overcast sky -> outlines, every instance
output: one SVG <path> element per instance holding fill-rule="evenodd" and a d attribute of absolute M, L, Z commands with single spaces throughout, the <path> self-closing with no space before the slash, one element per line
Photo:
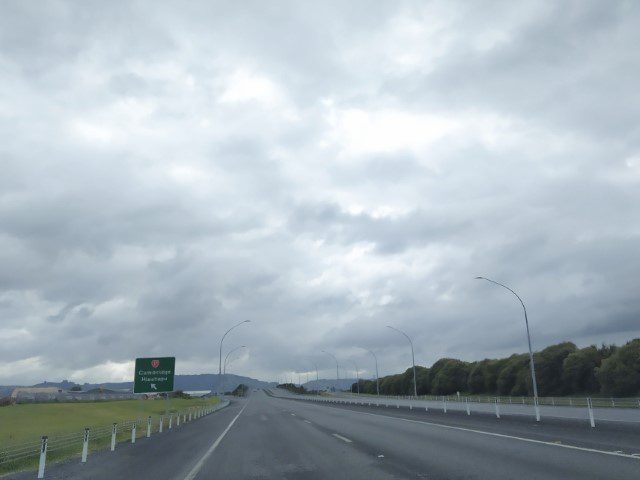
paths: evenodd
<path fill-rule="evenodd" d="M 481 274 L 512 286 L 527 303 L 534 349 L 567 339 L 578 344 L 624 342 L 640 334 L 640 3 L 632 1 L 436 2 L 375 1 L 134 2 L 5 0 L 0 3 L 0 384 L 25 384 L 47 380 L 103 381 L 132 379 L 135 356 L 176 355 L 178 373 L 217 372 L 219 336 L 237 321 L 252 320 L 229 335 L 224 347 L 249 346 L 229 371 L 266 379 L 319 366 L 321 377 L 335 376 L 335 363 L 320 350 L 332 351 L 345 366 L 354 359 L 369 377 L 374 363 L 360 345 L 377 351 L 382 375 L 404 370 L 412 363 L 406 339 L 384 325 L 400 327 L 414 339 L 417 364 L 427 365 L 444 356 L 473 360 L 527 351 L 522 309 L 510 292 L 473 278 Z"/>

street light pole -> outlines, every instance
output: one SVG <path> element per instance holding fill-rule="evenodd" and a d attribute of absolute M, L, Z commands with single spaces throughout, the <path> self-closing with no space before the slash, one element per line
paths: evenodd
<path fill-rule="evenodd" d="M 310 362 L 314 365 L 316 373 L 316 391 L 319 396 L 319 380 L 318 367 L 316 363 L 314 362 Z"/>
<path fill-rule="evenodd" d="M 536 421 L 540 422 L 540 413 L 538 401 L 538 393 L 534 361 L 531 342 L 528 320 L 525 304 L 517 293 L 509 287 L 505 285 L 485 277 L 480 276 L 475 279 L 481 279 L 502 287 L 509 291 L 518 299 L 521 304 L 523 309 L 526 329 L 529 353 L 530 361 L 530 371 L 532 380 L 534 397 L 534 405 Z"/>
<path fill-rule="evenodd" d="M 359 347 L 369 352 L 374 357 L 376 370 L 376 387 L 377 395 L 379 396 L 380 394 L 379 383 L 378 364 L 377 357 L 375 353 L 373 351 L 363 347 Z"/>
<path fill-rule="evenodd" d="M 222 347 L 224 339 L 229 332 L 239 326 L 245 323 L 250 323 L 250 320 L 245 320 L 237 324 L 228 329 L 222 337 L 220 342 L 219 349 L 219 364 L 218 383 L 219 385 L 222 372 Z"/>
<path fill-rule="evenodd" d="M 326 351 L 322 350 L 322 352 L 327 354 L 331 356 L 335 360 L 336 364 L 336 381 L 337 379 L 336 389 L 340 388 L 339 387 L 339 366 L 337 358 L 333 354 Z"/>
<path fill-rule="evenodd" d="M 357 388 L 357 395 L 361 394 L 360 393 L 359 384 L 359 373 L 357 365 L 355 361 L 352 361 L 355 367 L 357 383 L 356 382 Z"/>
<path fill-rule="evenodd" d="M 244 345 L 237 347 L 228 352 L 225 358 L 223 369 L 223 388 L 225 384 L 226 386 L 226 369 L 228 361 L 229 356 L 234 352 L 242 348 L 247 348 L 245 347 L 247 346 Z M 224 392 L 224 387 L 223 390 Z"/>
<path fill-rule="evenodd" d="M 411 338 L 404 332 L 396 328 L 391 326 L 387 326 L 387 328 L 389 328 L 398 332 L 405 336 L 409 342 L 411 347 L 412 359 L 413 370 L 414 390 L 414 396 L 417 397 L 417 385 L 416 376 L 415 361 L 413 344 Z"/>

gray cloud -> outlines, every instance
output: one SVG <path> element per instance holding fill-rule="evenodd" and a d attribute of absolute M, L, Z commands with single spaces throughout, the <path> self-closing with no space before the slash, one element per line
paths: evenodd
<path fill-rule="evenodd" d="M 638 7 L 630 2 L 519 3 L 493 2 L 472 5 L 450 2 L 251 3 L 243 6 L 214 2 L 149 3 L 49 2 L 38 5 L 9 0 L 0 9 L 0 383 L 29 383 L 46 379 L 104 380 L 130 378 L 131 360 L 140 355 L 176 354 L 181 373 L 215 372 L 218 339 L 227 327 L 247 318 L 253 322 L 230 335 L 227 346 L 249 345 L 249 353 L 233 363 L 236 372 L 266 378 L 319 365 L 324 376 L 333 376 L 331 359 L 320 350 L 331 350 L 345 363 L 354 358 L 371 374 L 370 360 L 361 346 L 377 350 L 383 374 L 405 369 L 410 359 L 404 339 L 384 327 L 391 323 L 413 336 L 418 362 L 427 365 L 444 355 L 473 360 L 526 349 L 520 305 L 505 292 L 472 279 L 482 274 L 510 284 L 527 301 L 535 347 L 568 339 L 580 344 L 624 341 L 639 334 L 640 147 L 638 127 Z"/>

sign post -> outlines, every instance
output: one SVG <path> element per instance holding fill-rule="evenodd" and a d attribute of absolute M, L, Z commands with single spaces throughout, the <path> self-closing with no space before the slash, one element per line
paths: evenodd
<path fill-rule="evenodd" d="M 174 389 L 175 357 L 151 357 L 149 358 L 137 358 L 135 363 L 134 386 L 134 393 L 155 393 L 172 392 Z"/>

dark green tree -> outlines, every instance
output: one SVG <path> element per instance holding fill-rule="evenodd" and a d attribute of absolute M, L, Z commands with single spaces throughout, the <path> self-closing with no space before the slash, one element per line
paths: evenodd
<path fill-rule="evenodd" d="M 608 358 L 602 361 L 601 367 L 596 372 L 596 376 L 601 385 L 602 393 L 621 396 L 636 395 L 640 393 L 640 339 L 634 339 L 618 349 Z"/>
<path fill-rule="evenodd" d="M 602 359 L 599 351 L 596 346 L 591 346 L 578 350 L 568 355 L 563 362 L 562 373 L 563 382 L 569 393 L 595 393 L 599 391 L 599 385 L 595 375 L 596 368 L 600 366 Z"/>
<path fill-rule="evenodd" d="M 535 354 L 534 357 L 539 396 L 544 396 L 563 395 L 569 392 L 563 380 L 563 363 L 569 354 L 576 352 L 577 346 L 571 342 L 565 342 L 550 346 Z"/>
<path fill-rule="evenodd" d="M 470 369 L 469 363 L 454 359 L 446 359 L 438 366 L 440 367 L 432 381 L 431 386 L 432 393 L 438 395 L 446 395 L 458 392 L 465 392 L 467 387 L 467 381 Z"/>

